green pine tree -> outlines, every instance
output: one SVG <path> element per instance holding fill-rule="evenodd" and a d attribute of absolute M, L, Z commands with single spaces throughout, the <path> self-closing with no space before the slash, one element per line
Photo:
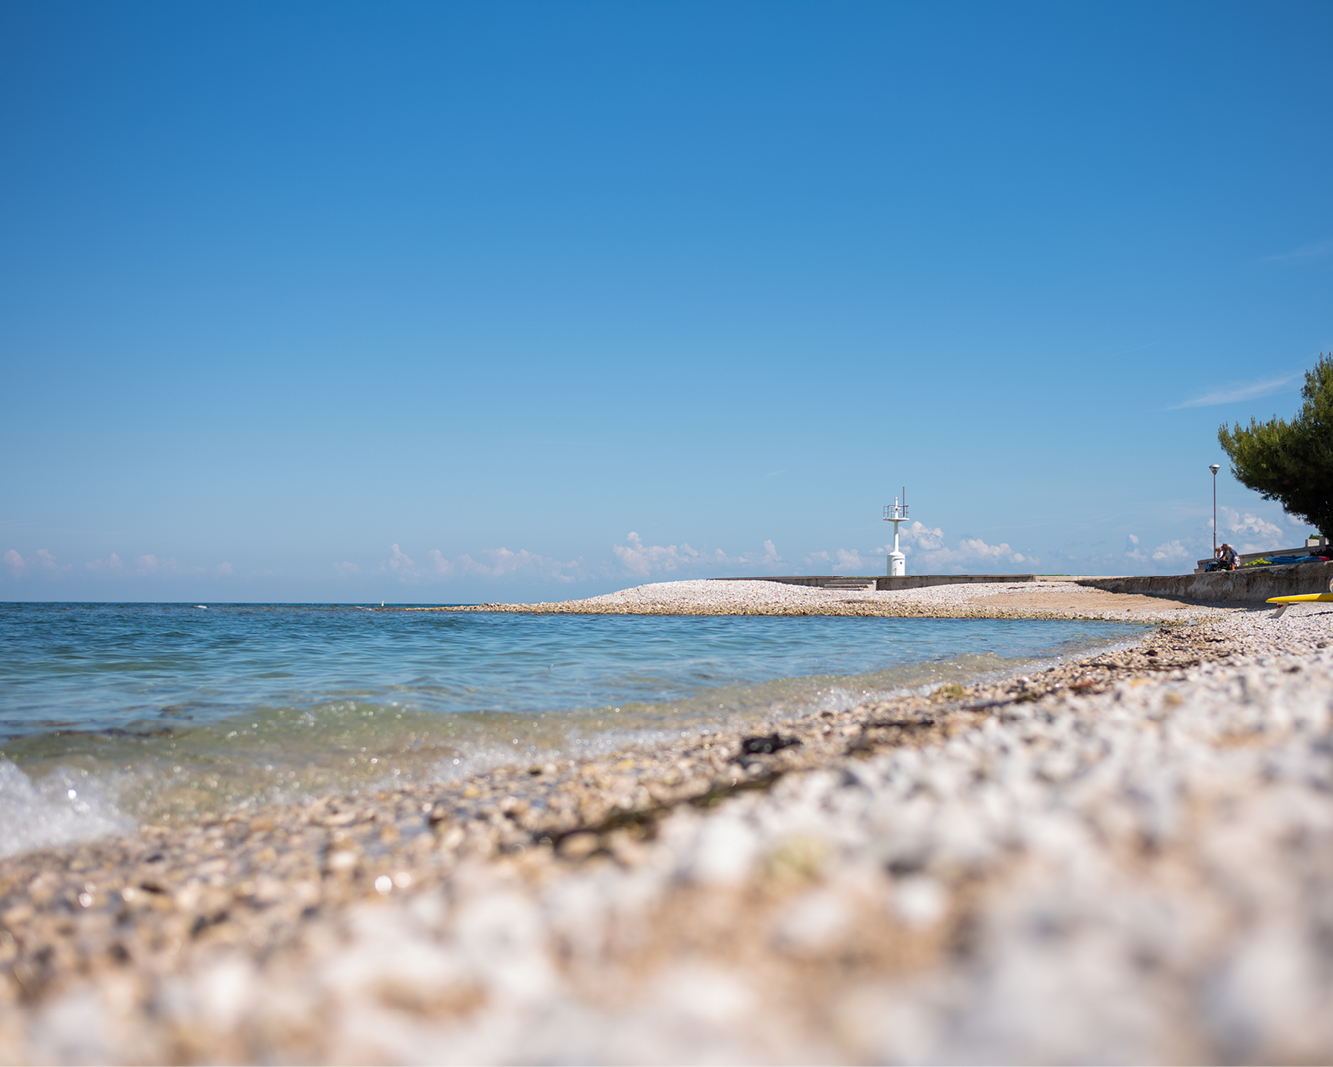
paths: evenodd
<path fill-rule="evenodd" d="M 1333 353 L 1320 356 L 1315 366 L 1306 372 L 1302 408 L 1290 422 L 1276 417 L 1262 424 L 1252 418 L 1248 430 L 1237 423 L 1232 430 L 1224 424 L 1219 428 L 1218 441 L 1231 461 L 1232 473 L 1242 484 L 1259 492 L 1262 498 L 1279 501 L 1288 513 L 1304 518 L 1327 537 L 1333 529 Z"/>

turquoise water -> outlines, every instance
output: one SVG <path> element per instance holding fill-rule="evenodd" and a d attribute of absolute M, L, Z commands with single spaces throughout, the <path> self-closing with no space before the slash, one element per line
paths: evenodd
<path fill-rule="evenodd" d="M 449 778 L 499 763 L 542 762 L 608 749 L 630 738 L 707 731 L 730 719 L 840 707 L 900 689 L 959 680 L 1132 638 L 1142 626 L 1065 621 L 792 617 L 527 615 L 288 605 L 13 604 L 0 606 L 0 818 L 14 788 L 58 801 L 72 790 L 94 809 L 129 819 L 163 819 L 405 781 Z"/>

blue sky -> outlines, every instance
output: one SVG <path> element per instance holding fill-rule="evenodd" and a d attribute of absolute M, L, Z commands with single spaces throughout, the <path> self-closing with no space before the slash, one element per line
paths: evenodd
<path fill-rule="evenodd" d="M 1210 548 L 1211 478 L 1219 423 L 1294 412 L 1302 371 L 1333 346 L 1333 84 L 1327 76 L 1333 8 L 1326 4 L 522 4 L 41 4 L 0 8 L 0 599 L 407 601 L 568 598 L 656 579 L 751 573 L 881 572 L 888 531 L 879 511 L 905 483 L 917 528 L 907 542 L 909 571 L 1132 573 L 1185 571 Z M 1222 472 L 1218 482 L 1222 534 L 1245 547 L 1297 545 L 1309 531 Z"/>

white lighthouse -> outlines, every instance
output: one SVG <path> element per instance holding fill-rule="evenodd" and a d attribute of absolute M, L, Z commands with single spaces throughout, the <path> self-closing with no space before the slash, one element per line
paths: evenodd
<path fill-rule="evenodd" d="M 907 520 L 908 511 L 905 499 L 905 486 L 902 493 L 901 504 L 896 497 L 893 505 L 886 505 L 883 510 L 884 521 L 893 523 L 894 529 L 893 550 L 888 556 L 888 576 L 905 576 L 905 557 L 899 547 L 899 524 Z"/>

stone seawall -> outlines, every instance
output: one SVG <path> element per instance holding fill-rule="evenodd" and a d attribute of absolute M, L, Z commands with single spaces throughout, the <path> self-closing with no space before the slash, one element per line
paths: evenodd
<path fill-rule="evenodd" d="M 1262 605 L 1269 597 L 1295 595 L 1328 591 L 1333 577 L 1333 562 L 1249 568 L 1230 572 L 1193 573 L 1182 575 L 1089 578 L 1073 579 L 1080 585 L 1110 592 L 1147 595 L 1200 603 L 1237 605 L 1242 604 Z"/>
<path fill-rule="evenodd" d="M 1236 571 L 1152 576 L 1087 577 L 1025 574 L 986 575 L 981 574 L 882 576 L 759 576 L 749 578 L 710 579 L 716 582 L 757 581 L 846 591 L 859 581 L 868 590 L 872 581 L 877 591 L 913 590 L 938 586 L 1062 581 L 1114 593 L 1146 595 L 1202 604 L 1235 605 L 1262 605 L 1269 597 L 1328 591 L 1333 577 L 1333 562 L 1245 568 Z"/>
<path fill-rule="evenodd" d="M 876 578 L 876 589 L 882 591 L 925 588 L 943 585 L 1042 582 L 1068 580 L 1060 576 L 1052 576 L 1029 574 L 982 575 L 976 574 L 952 574 L 950 575 L 926 575 L 880 576 Z"/>
<path fill-rule="evenodd" d="M 928 575 L 889 576 L 879 575 L 855 576 L 833 575 L 803 576 L 758 576 L 709 579 L 713 581 L 761 581 L 792 585 L 824 588 L 832 586 L 845 585 L 859 581 L 864 583 L 866 587 L 873 581 L 878 591 L 925 588 L 944 585 L 1028 582 L 1070 580 L 1064 576 L 1025 574 L 1006 574 L 996 575 L 968 574 Z"/>

